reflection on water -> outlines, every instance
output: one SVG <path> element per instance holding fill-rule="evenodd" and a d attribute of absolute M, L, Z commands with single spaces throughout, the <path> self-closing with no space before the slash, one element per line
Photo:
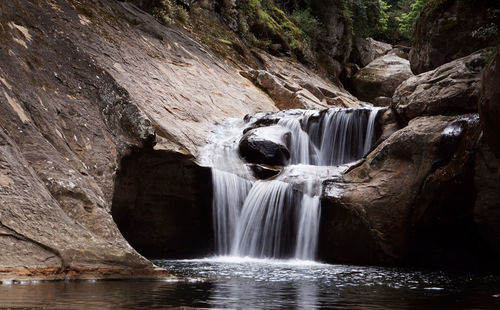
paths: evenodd
<path fill-rule="evenodd" d="M 305 261 L 282 261 L 219 257 L 210 259 L 172 261 L 160 259 L 157 264 L 170 270 L 179 276 L 191 280 L 174 282 L 144 281 L 53 282 L 0 285 L 0 307 L 34 307 L 52 309 L 109 309 L 164 308 L 184 306 L 205 308 L 260 309 L 310 309 L 319 308 L 342 309 L 500 309 L 500 300 L 491 296 L 500 293 L 500 278 L 493 276 L 454 275 L 441 272 L 426 272 L 387 268 L 329 265 Z"/>

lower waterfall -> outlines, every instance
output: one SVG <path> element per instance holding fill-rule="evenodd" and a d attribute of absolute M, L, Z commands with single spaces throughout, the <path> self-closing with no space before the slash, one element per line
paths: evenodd
<path fill-rule="evenodd" d="M 321 209 L 320 197 L 322 180 L 342 173 L 350 163 L 360 159 L 370 150 L 375 137 L 375 124 L 380 108 L 360 108 L 358 109 L 330 109 L 322 111 L 294 110 L 250 115 L 242 119 L 230 119 L 214 127 L 209 143 L 199 151 L 202 164 L 212 167 L 213 195 L 212 207 L 216 254 L 246 257 L 267 258 L 291 258 L 305 260 L 314 260 L 316 256 Z M 285 136 L 291 157 L 284 167 L 270 167 L 262 164 L 258 169 L 276 169 L 280 172 L 276 176 L 263 180 L 257 179 L 251 171 L 255 164 L 250 164 L 241 159 L 237 149 L 244 132 L 262 126 L 278 126 L 290 132 Z"/>

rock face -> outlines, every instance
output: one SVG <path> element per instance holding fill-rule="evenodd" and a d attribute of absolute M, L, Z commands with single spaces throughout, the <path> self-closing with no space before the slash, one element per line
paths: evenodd
<path fill-rule="evenodd" d="M 404 81 L 413 76 L 409 63 L 406 59 L 393 55 L 386 55 L 376 59 L 356 73 L 352 80 L 352 84 L 354 93 L 360 99 L 371 102 L 376 98 L 382 96 L 387 97 L 391 97 L 398 86 Z"/>
<path fill-rule="evenodd" d="M 470 54 L 482 48 L 497 45 L 500 41 L 498 30 L 500 23 L 500 15 L 494 12 L 500 8 L 500 3 L 495 0 L 463 1 L 459 0 L 430 0 L 424 8 L 417 21 L 413 40 L 413 44 L 410 54 L 410 61 L 413 72 L 417 74 L 433 69 L 443 64 Z"/>
<path fill-rule="evenodd" d="M 453 117 L 447 116 L 417 117 L 404 128 L 394 133 L 367 156 L 366 161 L 346 174 L 343 180 L 326 181 L 320 240 L 320 257 L 330 260 L 372 264 L 376 263 L 402 264 L 463 266 L 477 263 L 495 265 L 495 258 L 476 229 L 473 214 L 474 203 L 476 195 L 473 183 L 474 167 L 474 152 L 480 133 L 478 116 Z"/>
<path fill-rule="evenodd" d="M 398 115 L 406 122 L 420 115 L 431 115 L 452 113 L 459 114 L 477 111 L 480 91 L 480 83 L 481 73 L 485 65 L 485 59 L 488 52 L 484 50 L 443 65 L 431 71 L 410 78 L 401 84 L 394 93 L 392 107 L 396 110 Z"/>
<path fill-rule="evenodd" d="M 377 41 L 371 38 L 367 38 L 355 37 L 353 41 L 353 47 L 350 56 L 350 61 L 363 67 L 367 66 L 371 62 L 377 58 L 383 56 L 392 50 L 392 45 L 387 43 Z"/>
<path fill-rule="evenodd" d="M 290 152 L 288 149 L 288 145 L 290 145 L 291 132 L 286 128 L 279 126 L 269 126 L 265 127 L 261 127 L 249 130 L 242 138 L 239 145 L 239 151 L 242 157 L 250 163 L 274 165 L 285 165 L 290 158 Z"/>
<path fill-rule="evenodd" d="M 330 68 L 330 73 L 338 78 L 341 71 L 341 64 L 346 63 L 351 52 L 352 40 L 352 33 L 348 25 L 347 17 L 343 15 L 345 2 L 341 0 L 312 0 L 310 3 L 314 15 L 319 17 L 323 24 L 322 31 L 318 37 L 318 44 L 320 52 L 320 56 L 323 67 Z"/>
<path fill-rule="evenodd" d="M 122 236 L 111 216 L 113 200 L 121 200 L 113 196 L 114 178 L 122 159 L 135 150 L 157 149 L 170 154 L 194 154 L 214 121 L 255 112 L 276 110 L 275 105 L 264 93 L 239 75 L 237 71 L 215 56 L 183 30 L 158 24 L 151 16 L 126 3 L 99 0 L 38 2 L 20 0 L 0 2 L 0 124 L 0 223 L 2 252 L 0 262 L 5 277 L 13 277 L 8 273 L 25 275 L 40 273 L 47 268 L 64 278 L 68 270 L 88 271 L 106 269 L 109 274 L 127 272 L 154 272 L 154 265 L 135 251 Z M 151 202 L 155 198 L 140 196 L 134 206 L 146 213 L 159 212 Z M 167 195 L 170 200 L 163 203 L 181 209 L 195 203 Z M 175 226 L 186 233 L 191 227 L 202 232 L 204 227 L 178 221 Z M 169 161 L 157 160 L 159 172 L 171 166 Z M 164 189 L 158 185 L 159 197 Z M 172 207 L 171 213 L 182 212 Z M 120 227 L 125 234 L 130 229 Z"/>
<path fill-rule="evenodd" d="M 262 64 L 265 69 L 257 70 L 249 70 L 240 72 L 242 76 L 246 77 L 268 94 L 279 109 L 292 109 L 296 108 L 309 109 L 322 109 L 332 107 L 359 107 L 358 99 L 353 96 L 347 91 L 343 87 L 341 83 L 335 84 L 327 83 L 317 74 L 312 72 L 302 65 L 295 63 L 266 54 L 254 52 L 262 60 Z"/>
<path fill-rule="evenodd" d="M 474 208 L 474 219 L 479 231 L 490 248 L 500 254 L 500 239 L 499 241 L 500 230 L 500 160 L 491 150 L 486 143 L 482 143 L 478 149 L 476 155 L 474 177 L 474 184 L 477 191 L 477 196 Z"/>
<path fill-rule="evenodd" d="M 113 218 L 126 240 L 138 251 L 149 258 L 186 258 L 203 257 L 213 253 L 214 247 L 211 220 L 211 196 L 212 187 L 210 169 L 197 166 L 189 156 L 162 151 L 142 150 L 131 153 L 122 159 L 120 169 L 117 173 L 116 177 L 112 207 Z"/>
<path fill-rule="evenodd" d="M 479 112 L 486 142 L 487 142 L 497 157 L 500 157 L 500 140 L 498 136 L 500 132 L 500 124 L 499 122 L 500 116 L 500 54 L 497 50 L 491 62 L 486 69 L 483 75 L 482 81 L 481 96 L 479 104 Z"/>

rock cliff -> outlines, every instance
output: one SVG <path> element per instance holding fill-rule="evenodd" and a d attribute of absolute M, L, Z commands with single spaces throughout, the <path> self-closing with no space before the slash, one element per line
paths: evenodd
<path fill-rule="evenodd" d="M 67 0 L 43 1 L 14 0 L 0 2 L 0 221 L 2 253 L 0 257 L 2 277 L 22 277 L 51 275 L 56 278 L 77 277 L 94 272 L 97 277 L 142 274 L 149 277 L 156 272 L 155 266 L 135 251 L 123 237 L 122 232 L 141 254 L 155 256 L 193 255 L 193 251 L 180 243 L 168 243 L 181 235 L 192 237 L 193 244 L 206 242 L 205 252 L 210 251 L 210 229 L 205 222 L 193 227 L 193 222 L 206 217 L 206 208 L 200 207 L 209 196 L 184 198 L 200 190 L 191 178 L 210 178 L 195 162 L 196 152 L 213 124 L 228 117 L 241 117 L 249 113 L 278 110 L 275 103 L 260 89 L 240 74 L 241 68 L 252 69 L 244 64 L 238 67 L 213 52 L 183 28 L 159 24 L 153 17 L 129 3 L 96 0 L 74 1 Z M 297 71 L 314 78 L 307 83 L 297 85 L 295 91 L 307 92 L 319 105 L 336 105 L 335 97 L 353 98 L 340 86 L 332 85 L 300 64 L 280 60 L 262 52 L 260 70 L 285 77 L 297 76 Z M 152 250 L 151 242 L 161 239 L 170 246 L 160 253 Z M 126 222 L 141 214 L 150 214 L 150 218 L 164 218 L 152 226 L 145 215 L 135 223 Z M 180 174 L 185 176 L 184 196 L 174 189 Z M 172 228 L 157 235 L 157 239 L 144 239 L 167 225 Z M 180 208 L 189 204 L 192 210 L 183 216 Z M 147 193 L 148 183 L 156 186 L 155 193 Z M 164 212 L 160 214 L 156 205 L 161 199 Z M 111 212 L 120 227 L 119 231 L 112 217 Z M 310 93 L 322 89 L 316 96 Z M 143 159 L 152 153 L 150 160 Z M 328 102 L 324 94 L 333 100 Z"/>
<path fill-rule="evenodd" d="M 463 57 L 483 48 L 494 46 L 500 43 L 500 3 L 495 0 L 429 0 L 417 20 L 410 57 L 412 71 L 417 74 L 430 70 L 453 60 Z"/>

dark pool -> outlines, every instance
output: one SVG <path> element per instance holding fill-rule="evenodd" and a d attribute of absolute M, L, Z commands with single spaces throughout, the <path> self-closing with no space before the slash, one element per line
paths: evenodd
<path fill-rule="evenodd" d="M 493 296 L 500 293 L 500 276 L 456 274 L 441 272 L 430 272 L 389 268 L 331 265 L 300 261 L 278 261 L 220 257 L 200 260 L 158 260 L 154 262 L 186 280 L 179 281 L 144 281 L 50 282 L 11 284 L 0 285 L 0 308 L 33 307 L 49 309 L 92 309 L 196 307 L 201 308 L 264 309 L 312 309 L 317 308 L 340 309 L 500 309 L 500 299 Z"/>

